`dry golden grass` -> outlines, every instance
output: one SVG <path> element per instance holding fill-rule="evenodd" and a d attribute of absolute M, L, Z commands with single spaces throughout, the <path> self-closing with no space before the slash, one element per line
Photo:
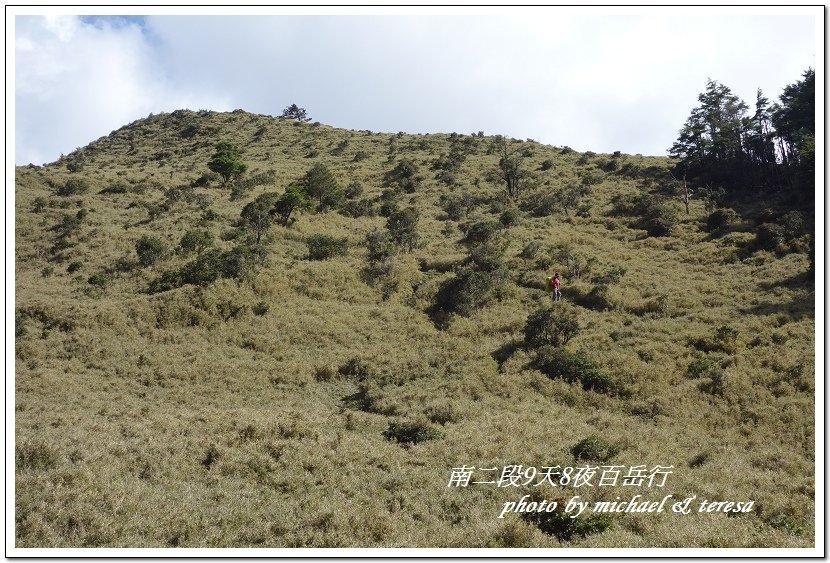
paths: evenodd
<path fill-rule="evenodd" d="M 16 181 L 16 545 L 20 547 L 116 546 L 309 547 L 798 547 L 813 546 L 815 514 L 814 294 L 806 254 L 743 253 L 752 234 L 744 230 L 714 239 L 700 229 L 707 214 L 698 200 L 670 237 L 650 238 L 608 212 L 615 193 L 637 193 L 643 182 L 611 173 L 591 189 L 589 217 L 523 215 L 507 232 L 510 281 L 501 299 L 439 330 L 427 314 L 440 284 L 466 255 L 457 227 L 449 237 L 439 195 L 467 190 L 491 198 L 502 190 L 485 179 L 498 157 L 487 153 L 490 138 L 476 138 L 452 189 L 433 179 L 431 161 L 449 150 L 448 135 L 389 135 L 302 124 L 243 113 L 197 115 L 185 112 L 144 119 L 86 147 L 84 170 L 73 175 L 57 164 L 42 168 L 18 167 Z M 420 189 L 401 198 L 419 208 L 422 246 L 397 259 L 389 280 L 366 279 L 364 237 L 374 229 L 384 229 L 384 217 L 347 218 L 333 212 L 301 215 L 292 226 L 271 228 L 267 237 L 268 259 L 250 279 L 147 294 L 149 282 L 192 258 L 173 253 L 152 266 L 113 273 L 111 285 L 98 290 L 87 279 L 125 259 L 135 260 L 134 243 L 143 235 L 156 236 L 173 249 L 187 229 L 209 229 L 224 250 L 243 205 L 265 191 L 281 191 L 319 160 L 331 168 L 342 186 L 360 180 L 367 198 L 380 195 L 383 176 L 403 156 L 416 162 L 424 179 Z M 575 465 L 570 447 L 592 434 L 621 446 L 614 464 L 675 465 L 664 494 L 756 502 L 753 512 L 739 517 L 711 514 L 615 514 L 611 530 L 562 543 L 514 514 L 497 519 L 502 504 L 526 494 L 519 489 L 490 486 L 446 487 L 452 466 Z M 606 308 L 577 306 L 582 330 L 567 347 L 586 351 L 627 393 L 607 396 L 541 375 L 520 343 L 528 314 L 551 301 L 542 284 L 552 270 L 565 271 L 564 299 L 573 302 L 593 289 L 592 276 L 623 267 L 626 273 L 608 288 Z M 243 145 L 250 175 L 274 169 L 277 179 L 234 201 L 215 184 L 189 190 L 219 217 L 205 222 L 197 200 L 178 200 L 151 222 L 145 205 L 163 203 L 167 188 L 188 184 L 207 172 L 206 162 L 219 138 Z M 584 175 L 608 154 L 586 158 L 528 141 L 527 168 L 535 171 L 541 191 Z M 718 393 L 709 392 L 709 379 L 688 377 L 687 368 L 723 324 L 737 331 L 729 350 L 707 353 L 722 362 L 726 384 Z M 383 437 L 391 421 L 425 421 L 442 432 L 442 438 L 404 447 Z M 305 238 L 318 233 L 348 238 L 349 254 L 322 262 L 307 261 Z M 67 248 L 55 251 L 53 225 L 82 208 L 90 210 Z M 575 280 L 553 250 L 568 245 L 577 256 L 596 259 L 591 272 Z M 54 189 L 72 176 L 87 178 L 92 186 L 83 196 L 57 197 Z M 337 371 L 354 357 L 371 371 L 365 386 Z M 594 499 L 630 493 L 619 489 L 545 491 Z M 530 241 L 542 242 L 547 268 L 519 256 Z M 667 159 L 623 155 L 622 160 L 638 166 L 668 167 Z M 98 193 L 119 180 L 128 185 L 127 193 Z M 483 203 L 470 218 L 498 217 Z M 48 201 L 44 211 L 32 212 L 37 197 Z M 547 172 L 538 170 L 545 158 L 555 163 Z"/>

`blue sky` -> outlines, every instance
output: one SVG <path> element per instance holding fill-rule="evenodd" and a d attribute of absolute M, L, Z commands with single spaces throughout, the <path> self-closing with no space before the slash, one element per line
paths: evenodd
<path fill-rule="evenodd" d="M 550 7 L 494 11 L 458 9 L 454 12 L 404 14 L 387 8 L 384 15 L 170 15 L 160 14 L 107 16 L 104 7 L 85 14 L 17 15 L 14 20 L 15 163 L 47 163 L 136 119 L 181 108 L 227 111 L 238 109 L 277 116 L 291 102 L 306 108 L 313 119 L 338 127 L 389 132 L 444 132 L 504 134 L 584 151 L 665 154 L 710 77 L 726 85 L 752 106 L 758 87 L 773 101 L 809 67 L 823 69 L 823 53 L 816 53 L 822 8 L 720 9 L 643 8 L 636 10 L 578 10 Z"/>

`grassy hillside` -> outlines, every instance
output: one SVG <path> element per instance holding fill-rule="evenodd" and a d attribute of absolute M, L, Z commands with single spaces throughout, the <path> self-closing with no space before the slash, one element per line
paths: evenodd
<path fill-rule="evenodd" d="M 527 140 L 505 143 L 528 175 L 522 195 L 510 200 L 498 178 L 498 139 L 482 135 L 389 135 L 272 118 L 238 111 L 227 113 L 179 111 L 138 120 L 46 167 L 18 167 L 15 186 L 16 266 L 16 543 L 18 547 L 118 546 L 433 547 L 801 547 L 814 545 L 814 437 L 814 291 L 804 228 L 776 194 L 729 204 L 736 210 L 717 227 L 704 198 L 692 199 L 688 212 L 670 189 L 669 160 L 656 157 L 584 154 Z M 465 464 L 477 468 L 672 465 L 664 488 L 476 485 L 448 488 L 451 469 Z M 560 522 L 500 514 L 503 504 L 533 493 L 548 499 L 685 498 L 755 502 L 750 513 L 582 515 L 575 530 Z M 352 197 L 324 212 L 298 212 L 293 223 L 271 225 L 258 246 L 239 220 L 243 207 L 265 192 L 280 193 L 321 162 Z M 563 303 L 553 310 L 554 319 L 575 318 L 580 330 L 562 347 L 538 347 L 527 318 L 552 305 L 544 283 L 555 270 L 563 274 Z M 366 236 L 383 237 L 390 202 L 417 209 L 419 239 L 412 250 L 392 247 L 370 263 Z M 175 278 L 206 256 L 255 247 L 236 270 L 200 284 Z M 240 147 L 249 170 L 230 187 L 206 166 L 220 139 Z M 636 197 L 648 193 L 672 228 L 666 236 L 649 236 Z M 309 236 L 328 235 L 346 243 L 328 259 L 309 259 Z M 191 230 L 208 231 L 217 250 L 186 251 L 180 241 Z M 389 176 L 403 160 L 417 170 L 409 184 Z M 145 236 L 165 247 L 139 257 L 135 245 Z M 581 192 L 582 198 L 564 211 L 565 196 Z"/>

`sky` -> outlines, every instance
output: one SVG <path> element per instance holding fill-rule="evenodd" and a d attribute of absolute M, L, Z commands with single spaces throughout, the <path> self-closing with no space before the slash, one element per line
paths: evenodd
<path fill-rule="evenodd" d="M 180 15 L 138 13 L 106 16 L 102 7 L 93 13 L 15 14 L 14 29 L 13 75 L 7 82 L 7 98 L 14 101 L 14 163 L 46 164 L 141 117 L 179 109 L 229 111 L 236 109 L 277 116 L 292 102 L 304 108 L 314 120 L 337 127 L 380 132 L 501 134 L 584 151 L 665 155 L 710 78 L 727 86 L 752 107 L 759 87 L 773 101 L 810 66 L 823 73 L 823 52 L 819 51 L 822 8 L 702 8 L 658 7 L 631 9 L 514 8 L 403 13 L 387 8 L 384 15 L 276 15 L 261 7 L 258 16 L 211 15 L 179 9 Z"/>

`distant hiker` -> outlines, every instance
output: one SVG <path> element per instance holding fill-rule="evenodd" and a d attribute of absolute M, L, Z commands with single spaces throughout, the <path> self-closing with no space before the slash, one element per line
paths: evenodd
<path fill-rule="evenodd" d="M 552 297 L 554 301 L 561 301 L 561 280 L 558 272 L 553 275 L 550 279 L 549 283 L 552 291 Z"/>

